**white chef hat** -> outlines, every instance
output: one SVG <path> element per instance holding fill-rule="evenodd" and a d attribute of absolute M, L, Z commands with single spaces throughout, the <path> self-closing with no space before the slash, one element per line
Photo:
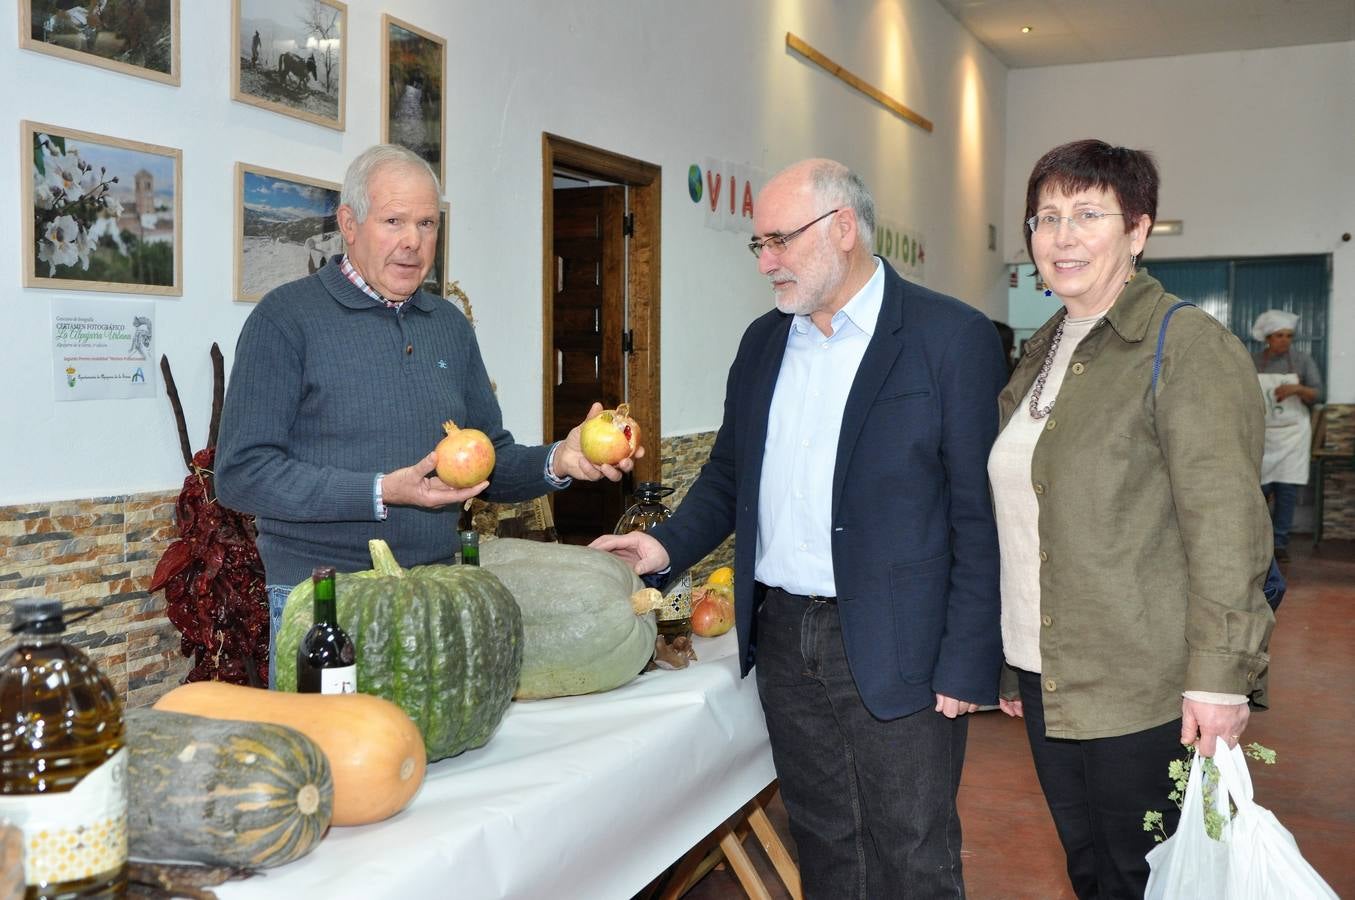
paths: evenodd
<path fill-rule="evenodd" d="M 1254 338 L 1259 341 L 1264 341 L 1269 335 L 1282 330 L 1294 330 L 1300 316 L 1283 310 L 1271 309 L 1263 312 L 1259 315 L 1252 326 L 1251 333 Z"/>

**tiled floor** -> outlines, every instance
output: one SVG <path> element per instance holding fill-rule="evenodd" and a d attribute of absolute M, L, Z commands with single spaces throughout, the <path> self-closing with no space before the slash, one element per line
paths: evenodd
<path fill-rule="evenodd" d="M 1257 802 L 1273 811 L 1295 837 L 1302 852 L 1340 896 L 1355 898 L 1355 703 L 1355 543 L 1328 541 L 1315 553 L 1301 536 L 1286 571 L 1290 590 L 1279 611 L 1272 645 L 1271 710 L 1254 714 L 1246 736 L 1275 750 L 1280 758 L 1274 767 L 1251 766 Z M 1021 723 L 993 710 L 974 717 L 959 802 L 965 831 L 965 877 L 971 900 L 1070 900 L 1073 896 L 1063 873 L 1063 856 L 1037 784 Z M 723 900 L 745 896 L 731 872 L 724 866 L 711 871 L 685 896 L 690 900 Z M 746 844 L 774 900 L 789 897 L 751 837 Z M 789 847 L 783 808 L 774 800 L 768 814 Z"/>

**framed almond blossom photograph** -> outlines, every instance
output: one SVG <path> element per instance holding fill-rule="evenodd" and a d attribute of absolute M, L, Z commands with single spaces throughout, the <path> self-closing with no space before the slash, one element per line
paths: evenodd
<path fill-rule="evenodd" d="M 182 296 L 182 153 L 177 149 L 24 120 L 21 124 L 23 286 L 30 287 Z"/>

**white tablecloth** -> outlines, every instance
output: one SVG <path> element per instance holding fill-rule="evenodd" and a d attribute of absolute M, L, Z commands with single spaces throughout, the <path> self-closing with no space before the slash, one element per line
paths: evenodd
<path fill-rule="evenodd" d="M 544 900 L 630 898 L 775 778 L 754 677 L 739 679 L 735 634 L 695 641 L 699 661 L 683 670 L 649 672 L 614 692 L 513 704 L 486 746 L 430 765 L 421 791 L 406 810 L 385 822 L 354 828 L 333 828 L 313 853 L 296 862 L 214 889 L 220 898 L 428 898 Z"/>

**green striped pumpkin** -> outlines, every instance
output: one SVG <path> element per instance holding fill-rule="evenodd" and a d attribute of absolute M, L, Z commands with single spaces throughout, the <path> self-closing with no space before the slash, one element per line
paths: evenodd
<path fill-rule="evenodd" d="M 298 731 L 280 725 L 213 719 L 140 707 L 125 713 L 125 738 L 128 755 L 128 830 L 130 856 L 138 859 L 167 862 L 190 862 L 237 868 L 262 868 L 285 864 L 308 854 L 320 841 L 331 821 L 333 787 L 329 761 L 316 744 Z"/>
<path fill-rule="evenodd" d="M 489 571 L 473 566 L 429 565 L 402 570 L 383 540 L 369 541 L 374 570 L 336 576 L 336 594 L 339 623 L 355 643 L 358 691 L 386 698 L 400 706 L 422 731 L 429 763 L 486 744 L 509 706 L 522 666 L 523 627 L 520 611 L 510 591 Z M 296 649 L 313 621 L 313 587 L 308 580 L 294 588 L 287 599 L 279 632 L 274 687 L 293 692 L 297 690 Z"/>

